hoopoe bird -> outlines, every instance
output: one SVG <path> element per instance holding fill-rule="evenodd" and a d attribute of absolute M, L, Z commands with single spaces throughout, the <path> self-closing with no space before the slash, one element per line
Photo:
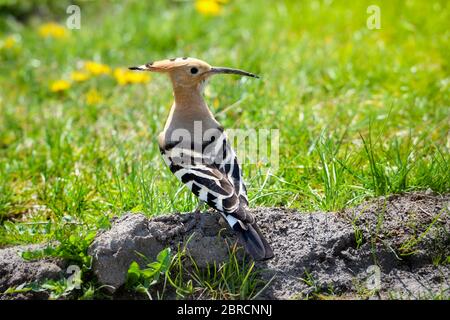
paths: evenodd
<path fill-rule="evenodd" d="M 255 219 L 248 209 L 248 202 L 247 193 L 240 168 L 234 151 L 228 141 L 223 128 L 218 122 L 208 107 L 203 97 L 203 90 L 207 80 L 212 76 L 218 74 L 234 74 L 251 77 L 258 78 L 255 74 L 236 69 L 220 67 L 212 67 L 207 63 L 198 59 L 185 57 L 157 61 L 148 63 L 144 65 L 128 68 L 133 70 L 159 72 L 167 74 L 170 78 L 173 88 L 174 101 L 163 131 L 158 135 L 158 142 L 161 154 L 172 173 L 194 193 L 200 200 L 219 212 L 237 234 L 239 242 L 255 260 L 265 260 L 273 257 L 273 251 L 257 226 Z"/>

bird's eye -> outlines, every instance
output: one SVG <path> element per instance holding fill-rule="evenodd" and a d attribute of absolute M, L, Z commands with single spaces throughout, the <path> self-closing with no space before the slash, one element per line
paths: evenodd
<path fill-rule="evenodd" d="M 198 72 L 198 68 L 194 67 L 193 66 L 190 70 L 191 74 L 197 74 Z"/>

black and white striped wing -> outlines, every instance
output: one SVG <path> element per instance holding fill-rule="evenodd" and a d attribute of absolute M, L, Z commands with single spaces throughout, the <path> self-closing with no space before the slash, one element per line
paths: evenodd
<path fill-rule="evenodd" d="M 230 224 L 234 224 L 232 220 L 234 218 L 243 222 L 254 223 L 254 218 L 241 207 L 247 204 L 246 199 L 244 203 L 238 189 L 236 189 L 234 180 L 223 170 L 216 164 L 209 161 L 205 161 L 205 155 L 193 151 L 174 147 L 168 150 L 161 150 L 164 160 L 169 167 L 172 173 L 182 182 L 201 200 L 224 215 Z M 180 154 L 186 158 L 180 161 Z M 240 183 L 236 185 L 240 186 Z"/>
<path fill-rule="evenodd" d="M 203 157 L 207 156 L 213 159 L 214 162 L 218 169 L 223 172 L 228 176 L 229 180 L 233 185 L 236 192 L 239 196 L 242 205 L 248 205 L 247 191 L 242 175 L 242 171 L 239 165 L 238 160 L 234 151 L 228 141 L 226 134 L 221 130 L 220 133 L 213 141 L 204 143 L 204 147 L 211 148 L 215 149 L 211 152 L 203 152 Z"/>
<path fill-rule="evenodd" d="M 273 257 L 273 250 L 256 225 L 254 217 L 250 214 L 246 208 L 248 204 L 245 187 L 236 156 L 223 133 L 218 139 L 212 138 L 205 143 L 195 145 L 193 144 L 188 148 L 181 148 L 183 140 L 167 145 L 160 145 L 163 157 L 173 174 L 182 182 L 201 200 L 221 213 L 231 227 L 237 234 L 239 241 L 253 258 L 259 260 L 265 260 Z M 204 150 L 207 146 L 212 146 L 212 150 Z"/>
<path fill-rule="evenodd" d="M 219 167 L 221 171 L 225 172 L 230 180 L 233 184 L 237 194 L 239 195 L 240 199 L 242 205 L 248 205 L 247 190 L 243 178 L 241 169 L 239 165 L 237 157 L 226 137 L 223 133 L 221 145 L 222 144 L 223 160 Z"/>

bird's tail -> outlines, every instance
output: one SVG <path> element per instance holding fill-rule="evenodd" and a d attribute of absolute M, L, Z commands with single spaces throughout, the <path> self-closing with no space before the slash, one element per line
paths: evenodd
<path fill-rule="evenodd" d="M 239 241 L 245 249 L 253 258 L 253 259 L 258 261 L 267 260 L 273 258 L 274 254 L 272 249 L 260 231 L 256 224 L 246 224 L 244 229 L 240 223 L 236 223 L 233 229 L 235 230 L 238 236 Z"/>

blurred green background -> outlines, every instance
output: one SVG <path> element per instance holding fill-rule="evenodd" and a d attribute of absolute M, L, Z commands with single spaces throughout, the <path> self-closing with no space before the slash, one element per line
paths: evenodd
<path fill-rule="evenodd" d="M 450 12 L 447 1 L 206 1 L 75 1 L 81 9 L 81 29 L 72 31 L 66 27 L 68 1 L 29 1 L 1 0 L 0 9 L 0 245 L 45 241 L 106 226 L 108 218 L 126 211 L 141 211 L 148 215 L 194 209 L 197 202 L 168 170 L 160 157 L 155 137 L 162 130 L 172 99 L 169 81 L 162 74 L 140 75 L 126 71 L 126 67 L 154 60 L 182 56 L 196 57 L 215 65 L 240 68 L 262 75 L 260 81 L 228 76 L 213 78 L 205 93 L 206 99 L 225 128 L 271 128 L 280 130 L 280 164 L 277 170 L 263 164 L 243 166 L 251 205 L 296 207 L 305 210 L 339 210 L 370 197 L 419 189 L 429 189 L 439 192 L 449 192 L 449 58 Z M 382 29 L 369 31 L 367 7 L 374 4 L 380 7 Z"/>

